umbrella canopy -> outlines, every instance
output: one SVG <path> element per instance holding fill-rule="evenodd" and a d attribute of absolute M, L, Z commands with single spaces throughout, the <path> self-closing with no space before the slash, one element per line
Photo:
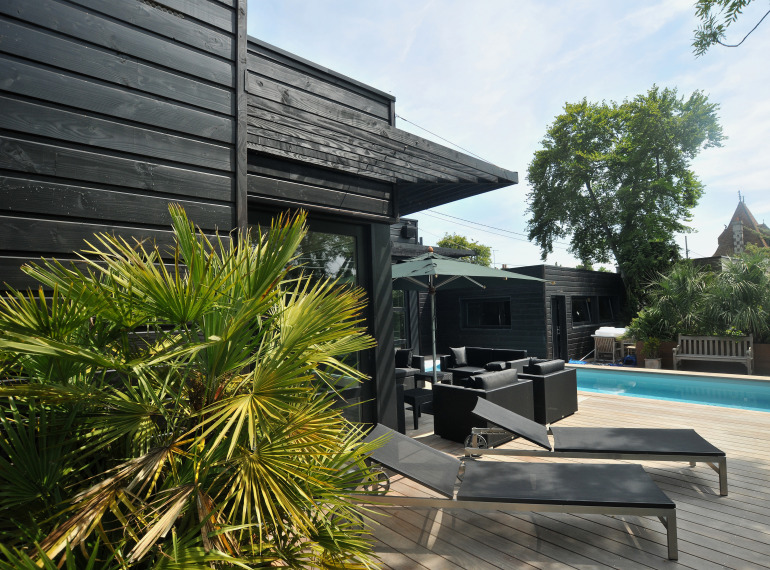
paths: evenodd
<path fill-rule="evenodd" d="M 544 281 L 538 278 L 483 266 L 447 257 L 433 253 L 428 253 L 396 263 L 392 267 L 392 277 L 396 288 L 408 290 L 417 290 L 428 289 L 432 283 L 433 288 L 465 288 L 472 284 L 483 288 L 490 284 L 489 279 L 516 279 L 538 281 Z"/>
<path fill-rule="evenodd" d="M 408 290 L 427 290 L 430 295 L 431 304 L 432 324 L 433 382 L 436 382 L 436 349 L 435 342 L 436 328 L 435 295 L 436 290 L 440 288 L 450 289 L 474 286 L 484 288 L 495 279 L 517 279 L 543 282 L 543 279 L 487 267 L 446 257 L 431 252 L 392 265 L 393 288 Z"/>

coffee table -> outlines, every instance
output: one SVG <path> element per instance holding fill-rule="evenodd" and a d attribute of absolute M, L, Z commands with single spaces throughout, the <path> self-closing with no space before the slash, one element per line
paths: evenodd
<path fill-rule="evenodd" d="M 453 381 L 453 376 L 451 372 L 436 371 L 436 378 L 438 382 L 443 383 L 451 384 Z M 429 372 L 419 372 L 414 374 L 415 382 L 415 389 L 417 386 L 417 381 L 421 380 L 432 383 L 433 381 L 433 371 Z"/>

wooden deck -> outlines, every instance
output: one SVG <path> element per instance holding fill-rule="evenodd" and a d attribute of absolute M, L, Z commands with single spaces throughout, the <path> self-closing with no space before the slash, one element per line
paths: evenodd
<path fill-rule="evenodd" d="M 667 561 L 665 529 L 657 519 L 647 517 L 487 512 L 463 510 L 434 510 L 398 507 L 376 509 L 387 516 L 377 517 L 379 524 L 374 527 L 375 547 L 384 568 L 406 569 L 619 568 L 666 568 L 723 569 L 770 568 L 770 413 L 611 395 L 580 393 L 579 411 L 557 425 L 692 428 L 727 453 L 729 496 L 719 497 L 717 473 L 705 464 L 646 462 L 642 463 L 660 488 L 677 503 L 679 561 Z M 433 435 L 431 415 L 422 415 L 419 430 L 409 430 L 407 434 L 455 456 L 462 456 L 461 445 Z M 393 475 L 391 493 L 436 496 L 432 492 L 404 478 Z M 516 461 L 521 459 L 486 456 L 481 461 Z M 514 441 L 505 446 L 533 448 L 530 443 Z M 411 427 L 411 411 L 407 411 L 407 426 Z"/>

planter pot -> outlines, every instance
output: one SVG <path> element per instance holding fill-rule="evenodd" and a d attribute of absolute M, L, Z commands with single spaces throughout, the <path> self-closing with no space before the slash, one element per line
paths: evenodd
<path fill-rule="evenodd" d="M 645 363 L 649 360 L 644 357 L 644 342 L 638 340 L 636 344 L 637 367 L 673 369 L 673 350 L 677 344 L 676 342 L 670 341 L 661 342 L 658 352 L 661 356 L 658 358 L 659 364 L 654 366 L 649 366 Z"/>
<path fill-rule="evenodd" d="M 645 368 L 656 369 L 661 369 L 662 367 L 662 359 L 660 358 L 646 358 L 645 361 Z"/>
<path fill-rule="evenodd" d="M 754 344 L 754 374 L 770 376 L 770 344 Z"/>
<path fill-rule="evenodd" d="M 677 346 L 677 342 L 673 341 L 665 341 L 661 343 L 659 350 L 659 354 L 661 355 L 662 367 L 664 369 L 673 370 L 673 349 Z"/>

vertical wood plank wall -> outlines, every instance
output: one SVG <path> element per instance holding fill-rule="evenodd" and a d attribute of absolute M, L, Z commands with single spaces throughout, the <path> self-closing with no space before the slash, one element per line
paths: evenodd
<path fill-rule="evenodd" d="M 207 231 L 229 232 L 236 224 L 236 148 L 238 8 L 245 9 L 245 0 L 33 0 L 3 0 L 0 4 L 0 281 L 22 288 L 31 284 L 19 270 L 21 263 L 44 256 L 68 257 L 96 232 L 151 237 L 162 243 L 169 241 L 168 203 L 181 203 L 196 224 Z M 241 147 L 241 162 L 245 173 L 245 146 Z"/>

